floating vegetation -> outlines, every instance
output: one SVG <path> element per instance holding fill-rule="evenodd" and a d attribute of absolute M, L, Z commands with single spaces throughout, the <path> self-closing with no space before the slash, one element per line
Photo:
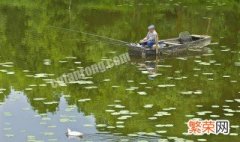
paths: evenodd
<path fill-rule="evenodd" d="M 115 116 L 117 115 L 120 115 L 120 113 L 118 112 L 114 112 L 110 114 Z"/>
<path fill-rule="evenodd" d="M 64 60 L 60 60 L 59 63 L 65 63 L 69 61 Z"/>
<path fill-rule="evenodd" d="M 81 64 L 81 62 L 79 61 L 75 61 L 74 64 Z"/>
<path fill-rule="evenodd" d="M 6 89 L 4 88 L 0 88 L 0 92 L 6 91 Z"/>
<path fill-rule="evenodd" d="M 42 102 L 46 105 L 58 104 L 58 102 L 56 101 L 52 101 L 50 102 Z"/>
<path fill-rule="evenodd" d="M 223 49 L 220 51 L 224 52 L 228 52 L 232 49 L 228 48 L 227 49 Z"/>
<path fill-rule="evenodd" d="M 1 69 L 0 71 L 4 73 L 8 72 L 6 71 L 8 70 Z"/>
<path fill-rule="evenodd" d="M 71 121 L 67 118 L 60 118 L 59 122 L 60 121 L 62 123 L 70 122 Z"/>
<path fill-rule="evenodd" d="M 36 74 L 35 73 L 34 78 L 44 78 L 48 76 L 46 73 L 38 73 L 40 74 Z"/>
<path fill-rule="evenodd" d="M 3 62 L 5 63 L 0 63 L 0 66 L 7 67 L 13 67 L 13 62 Z"/>
<path fill-rule="evenodd" d="M 173 78 L 176 80 L 180 80 L 188 78 L 184 76 L 183 77 L 179 77 Z"/>
<path fill-rule="evenodd" d="M 235 62 L 234 65 L 238 67 L 240 67 L 240 62 Z"/>
<path fill-rule="evenodd" d="M 118 105 L 113 106 L 116 108 L 125 108 L 125 106 L 117 104 Z"/>
<path fill-rule="evenodd" d="M 37 101 L 42 101 L 46 99 L 47 98 L 35 98 L 32 100 Z"/>
<path fill-rule="evenodd" d="M 236 102 L 240 103 L 240 99 L 234 99 Z"/>
<path fill-rule="evenodd" d="M 79 80 L 81 81 L 77 81 L 77 83 L 82 85 L 85 84 L 83 85 L 89 84 L 93 84 L 93 81 L 85 80 Z"/>
<path fill-rule="evenodd" d="M 237 83 L 237 80 L 232 80 L 229 82 L 233 83 Z"/>
<path fill-rule="evenodd" d="M 230 109 L 224 109 L 222 110 L 230 113 L 236 112 L 234 110 Z"/>
<path fill-rule="evenodd" d="M 60 115 L 60 117 L 59 122 L 63 123 L 76 122 L 76 121 L 75 118 L 74 120 L 75 116 L 65 115 Z"/>
<path fill-rule="evenodd" d="M 231 125 L 231 128 L 235 128 L 236 129 L 240 128 L 240 126 L 238 125 Z"/>
<path fill-rule="evenodd" d="M 224 113 L 225 116 L 234 116 L 234 114 L 232 113 Z"/>
<path fill-rule="evenodd" d="M 90 124 L 85 124 L 82 126 L 87 127 L 94 127 L 94 125 Z"/>
<path fill-rule="evenodd" d="M 164 68 L 171 68 L 173 66 L 171 65 L 157 65 L 157 67 Z"/>
<path fill-rule="evenodd" d="M 146 135 L 151 136 L 159 136 L 154 132 L 148 132 L 150 133 L 146 133 Z"/>
<path fill-rule="evenodd" d="M 209 111 L 200 111 L 202 112 L 197 112 L 197 115 L 205 115 L 213 112 Z"/>
<path fill-rule="evenodd" d="M 230 78 L 232 76 L 228 75 L 225 75 L 221 77 L 225 78 Z"/>
<path fill-rule="evenodd" d="M 131 87 L 126 89 L 128 91 L 133 91 L 138 89 L 140 87 Z"/>
<path fill-rule="evenodd" d="M 192 93 L 198 95 L 202 94 L 202 90 L 197 90 Z"/>
<path fill-rule="evenodd" d="M 165 130 L 158 130 L 160 131 L 156 131 L 156 133 L 163 134 L 168 132 Z"/>
<path fill-rule="evenodd" d="M 119 103 L 122 101 L 120 100 L 114 100 L 114 102 Z"/>
<path fill-rule="evenodd" d="M 43 64 L 48 66 L 51 65 L 51 60 L 49 59 L 44 59 L 43 62 Z"/>
<path fill-rule="evenodd" d="M 135 81 L 131 80 L 127 80 L 128 83 L 133 83 Z"/>
<path fill-rule="evenodd" d="M 9 127 L 10 128 L 6 128 L 2 129 L 5 131 L 9 131 L 13 129 Z"/>
<path fill-rule="evenodd" d="M 77 59 L 77 57 L 71 56 L 68 56 L 64 58 L 68 59 Z"/>
<path fill-rule="evenodd" d="M 148 86 L 144 87 L 147 89 L 152 89 L 154 87 Z"/>
<path fill-rule="evenodd" d="M 24 74 L 25 73 L 31 72 L 28 70 L 23 70 Z"/>
<path fill-rule="evenodd" d="M 202 142 L 204 142 L 208 140 L 206 139 L 197 139 L 197 141 Z"/>
<path fill-rule="evenodd" d="M 118 117 L 118 120 L 125 120 L 132 117 L 133 116 L 127 115 L 122 116 Z"/>
<path fill-rule="evenodd" d="M 3 112 L 4 116 L 8 117 L 12 116 L 12 113 L 10 112 L 4 112 L 4 114 Z"/>
<path fill-rule="evenodd" d="M 74 110 L 76 108 L 72 107 L 69 107 L 65 109 L 66 112 L 70 112 Z"/>
<path fill-rule="evenodd" d="M 228 135 L 233 136 L 238 136 L 238 133 L 231 133 Z"/>
<path fill-rule="evenodd" d="M 31 91 L 33 89 L 31 88 L 25 88 L 26 91 Z"/>
<path fill-rule="evenodd" d="M 173 127 L 175 125 L 171 124 L 159 124 L 155 125 L 155 127 Z"/>
<path fill-rule="evenodd" d="M 34 84 L 30 84 L 29 87 L 36 87 L 38 85 Z"/>
<path fill-rule="evenodd" d="M 204 106 L 202 105 L 196 105 L 196 107 L 200 108 Z"/>
<path fill-rule="evenodd" d="M 160 117 L 163 116 L 170 116 L 171 114 L 171 113 L 163 111 L 160 111 L 155 114 L 153 115 L 156 116 Z"/>
<path fill-rule="evenodd" d="M 195 117 L 195 115 L 185 115 L 185 117 L 191 118 Z"/>
<path fill-rule="evenodd" d="M 116 128 L 124 128 L 126 126 L 122 125 L 116 125 Z"/>
<path fill-rule="evenodd" d="M 219 108 L 221 106 L 217 105 L 213 105 L 210 107 L 215 108 Z"/>
<path fill-rule="evenodd" d="M 187 59 L 188 58 L 182 57 L 178 57 L 175 59 L 186 61 Z"/>
<path fill-rule="evenodd" d="M 6 64 L 2 65 L 2 67 L 6 67 L 9 68 L 13 67 L 13 65 L 9 65 Z"/>
<path fill-rule="evenodd" d="M 109 80 L 111 79 L 105 79 L 102 81 L 107 82 L 111 81 Z"/>
<path fill-rule="evenodd" d="M 142 74 L 148 74 L 150 72 L 146 71 L 141 71 Z"/>
<path fill-rule="evenodd" d="M 55 134 L 52 132 L 44 132 L 43 134 L 46 136 L 53 136 Z"/>
<path fill-rule="evenodd" d="M 1 105 L 5 104 L 5 102 L 0 102 L 0 106 Z M 0 93 L 1 95 L 1 91 Z"/>
<path fill-rule="evenodd" d="M 107 127 L 107 125 L 105 124 L 97 124 L 96 127 L 103 128 L 103 127 Z"/>
<path fill-rule="evenodd" d="M 148 83 L 144 82 L 142 82 L 138 84 L 142 85 L 146 85 Z"/>
<path fill-rule="evenodd" d="M 235 101 L 233 100 L 225 100 L 225 102 L 229 102 L 230 103 Z"/>
<path fill-rule="evenodd" d="M 180 92 L 180 94 L 185 95 L 190 95 L 194 94 L 197 95 L 201 95 L 202 93 L 202 91 L 201 90 L 198 90 L 194 91 L 186 91 Z"/>
<path fill-rule="evenodd" d="M 6 73 L 9 75 L 12 75 L 16 73 L 14 71 L 10 71 Z"/>
<path fill-rule="evenodd" d="M 147 95 L 147 93 L 143 91 L 139 92 L 136 92 L 140 95 Z"/>
<path fill-rule="evenodd" d="M 148 104 L 144 105 L 144 108 L 152 108 L 153 106 L 153 104 Z"/>
<path fill-rule="evenodd" d="M 86 102 L 92 100 L 90 98 L 87 98 L 83 99 L 79 99 L 78 102 Z"/>
<path fill-rule="evenodd" d="M 162 84 L 158 85 L 158 87 L 163 88 L 171 87 L 175 87 L 177 85 L 173 84 Z"/>
<path fill-rule="evenodd" d="M 87 89 L 97 89 L 99 87 L 95 86 L 88 86 L 83 88 Z"/>
<path fill-rule="evenodd" d="M 200 71 L 202 69 L 198 68 L 193 68 L 194 71 Z"/>
<path fill-rule="evenodd" d="M 217 118 L 221 116 L 218 115 L 210 115 L 211 118 Z"/>
<path fill-rule="evenodd" d="M 139 135 L 135 134 L 128 134 L 128 136 L 133 137 L 137 137 Z"/>
<path fill-rule="evenodd" d="M 6 137 L 14 137 L 14 134 L 5 134 Z"/>
<path fill-rule="evenodd" d="M 213 75 L 213 73 L 209 73 L 205 72 L 207 73 L 201 73 L 204 75 Z"/>
<path fill-rule="evenodd" d="M 40 87 L 46 87 L 48 85 L 46 84 L 39 84 Z"/>
<path fill-rule="evenodd" d="M 107 126 L 108 129 L 114 129 L 116 127 L 112 126 Z M 118 124 L 118 126 L 119 126 L 119 125 Z"/>
<path fill-rule="evenodd" d="M 136 115 L 140 113 L 137 112 L 130 112 L 130 115 Z"/>
<path fill-rule="evenodd" d="M 168 108 L 164 108 L 161 110 L 165 111 L 176 110 L 176 108 L 174 107 L 170 107 Z"/>
<path fill-rule="evenodd" d="M 149 120 L 156 120 L 158 118 L 156 117 L 148 117 Z"/>
<path fill-rule="evenodd" d="M 130 114 L 130 111 L 128 110 L 120 110 L 119 113 L 123 115 L 128 114 Z"/>
<path fill-rule="evenodd" d="M 115 112 L 115 110 L 104 110 L 107 112 Z"/>
<path fill-rule="evenodd" d="M 193 91 L 182 91 L 184 92 L 180 92 L 180 94 L 187 95 L 192 95 L 193 93 Z"/>
<path fill-rule="evenodd" d="M 116 124 L 124 124 L 124 121 L 117 121 Z"/>
<path fill-rule="evenodd" d="M 25 75 L 25 76 L 30 78 L 35 76 L 33 75 Z"/>
<path fill-rule="evenodd" d="M 211 64 L 207 62 L 200 62 L 199 65 L 210 66 Z"/>

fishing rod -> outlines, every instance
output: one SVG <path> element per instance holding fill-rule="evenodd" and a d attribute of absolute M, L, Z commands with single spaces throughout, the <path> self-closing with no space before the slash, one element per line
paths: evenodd
<path fill-rule="evenodd" d="M 107 40 L 119 43 L 117 44 L 115 45 L 126 45 L 130 43 L 124 41 L 108 37 L 95 34 L 81 31 L 72 29 L 65 28 L 54 26 L 49 26 L 49 27 L 61 30 L 63 30 L 71 32 L 79 33 L 94 37 L 95 37 Z"/>

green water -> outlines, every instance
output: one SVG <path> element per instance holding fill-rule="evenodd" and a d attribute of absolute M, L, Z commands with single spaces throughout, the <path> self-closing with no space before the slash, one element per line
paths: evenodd
<path fill-rule="evenodd" d="M 70 0 L 46 1 L 14 0 L 10 2 L 6 0 L 0 0 L 0 141 L 7 142 L 32 141 L 136 141 L 188 141 L 233 142 L 240 141 L 239 135 L 240 89 L 239 83 L 240 69 L 240 4 L 238 0 L 233 1 L 219 0 L 208 1 L 198 0 L 169 1 L 131 0 L 102 1 L 90 0 Z M 180 32 L 185 31 L 196 34 L 206 34 L 209 25 L 208 35 L 212 36 L 212 44 L 207 47 L 204 52 L 198 51 L 154 59 L 137 57 L 131 57 L 131 61 L 127 63 L 89 77 L 85 80 L 89 84 L 81 84 L 75 83 L 53 89 L 50 84 L 46 83 L 49 79 L 54 79 L 62 75 L 127 52 L 127 47 L 113 44 L 107 40 L 92 37 L 76 32 L 55 28 L 58 27 L 97 34 L 129 42 L 135 42 L 144 37 L 146 33 L 146 27 L 150 24 L 156 24 L 160 39 L 176 37 Z M 188 129 L 186 123 L 190 118 L 214 119 L 226 119 L 231 122 L 230 135 L 208 135 L 196 136 L 186 135 Z M 80 139 L 73 138 L 69 139 L 65 134 L 67 128 L 80 131 L 85 135 Z M 159 115 L 161 112 L 168 115 Z"/>

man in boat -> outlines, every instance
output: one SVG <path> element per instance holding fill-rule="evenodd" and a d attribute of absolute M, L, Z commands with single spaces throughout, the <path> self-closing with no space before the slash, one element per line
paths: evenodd
<path fill-rule="evenodd" d="M 158 43 L 158 34 L 155 29 L 155 26 L 154 25 L 150 25 L 149 27 L 148 25 L 148 31 L 147 35 L 144 39 L 140 40 L 140 44 L 144 46 L 146 46 L 150 48 L 152 48 L 154 44 L 159 45 L 155 43 Z"/>

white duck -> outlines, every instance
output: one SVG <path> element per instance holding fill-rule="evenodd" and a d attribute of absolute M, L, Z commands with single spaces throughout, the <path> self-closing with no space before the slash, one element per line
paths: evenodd
<path fill-rule="evenodd" d="M 82 137 L 83 135 L 81 132 L 73 131 L 68 128 L 67 131 L 66 135 L 72 137 Z"/>

